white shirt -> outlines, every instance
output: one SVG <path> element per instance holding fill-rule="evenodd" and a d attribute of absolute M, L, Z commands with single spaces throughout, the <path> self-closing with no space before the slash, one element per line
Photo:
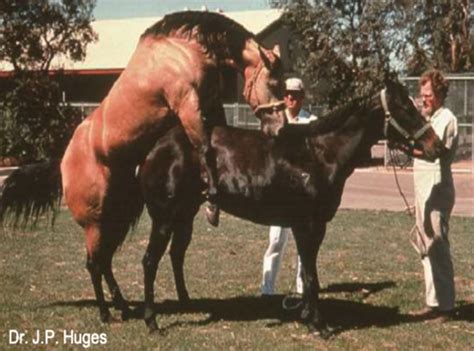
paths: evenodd
<path fill-rule="evenodd" d="M 447 108 L 441 107 L 431 116 L 430 120 L 432 127 L 437 135 L 442 141 L 445 146 L 450 151 L 441 158 L 437 158 L 434 162 L 427 161 L 416 158 L 414 162 L 414 169 L 430 169 L 432 170 L 437 169 L 441 170 L 441 167 L 449 167 L 454 158 L 457 146 L 458 136 L 458 130 L 457 119 L 451 111 Z"/>
<path fill-rule="evenodd" d="M 285 112 L 287 120 L 289 124 L 308 124 L 313 121 L 317 120 L 317 116 L 314 115 L 307 111 L 301 108 L 297 116 L 293 117 L 291 115 L 288 109 L 286 109 Z"/>

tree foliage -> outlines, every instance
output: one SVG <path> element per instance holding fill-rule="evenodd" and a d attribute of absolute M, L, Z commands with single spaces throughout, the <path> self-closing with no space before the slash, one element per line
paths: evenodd
<path fill-rule="evenodd" d="M 413 9 L 410 15 L 408 40 L 412 46 L 413 50 L 407 61 L 406 71 L 412 75 L 418 75 L 430 67 L 436 67 L 447 72 L 463 72 L 472 70 L 474 55 L 471 44 L 470 35 L 470 0 L 414 0 L 411 5 Z"/>
<path fill-rule="evenodd" d="M 387 74 L 394 70 L 393 66 L 400 54 L 406 49 L 403 41 L 397 40 L 400 35 L 396 30 L 404 19 L 403 12 L 403 6 L 394 1 L 386 0 L 375 2 L 369 2 L 361 0 L 349 0 L 317 1 L 312 4 L 303 0 L 293 1 L 285 15 L 285 21 L 293 31 L 294 35 L 291 43 L 294 63 L 312 85 L 314 96 L 318 102 L 332 106 L 357 96 L 365 95 L 380 85 Z"/>
<path fill-rule="evenodd" d="M 0 60 L 10 63 L 16 71 L 33 70 L 48 70 L 54 57 L 61 54 L 75 61 L 84 59 L 86 44 L 94 40 L 95 35 L 90 26 L 92 11 L 96 2 L 92 0 L 63 0 L 59 1 L 49 0 L 0 0 L 0 42 L 5 43 L 0 48 Z"/>
<path fill-rule="evenodd" d="M 9 77 L 3 81 L 4 88 L 0 97 L 1 106 L 0 141 L 0 156 L 12 156 L 27 161 L 58 157 L 64 150 L 65 144 L 78 120 L 78 115 L 61 101 L 61 93 L 57 78 L 61 73 L 60 67 L 52 67 L 54 58 L 61 57 L 75 61 L 85 59 L 86 45 L 97 38 L 90 25 L 95 0 L 0 0 L 0 61 L 3 67 L 11 70 Z M 54 75 L 50 72 L 54 68 Z"/>
<path fill-rule="evenodd" d="M 285 7 L 284 21 L 293 33 L 290 45 L 290 50 L 295 68 L 310 84 L 310 89 L 317 103 L 332 106 L 357 96 L 364 95 L 382 83 L 386 76 L 398 73 L 418 74 L 430 67 L 438 67 L 447 72 L 461 72 L 471 69 L 472 53 L 469 37 L 469 0 L 382 0 L 378 1 L 360 0 L 271 0 L 272 5 Z"/>

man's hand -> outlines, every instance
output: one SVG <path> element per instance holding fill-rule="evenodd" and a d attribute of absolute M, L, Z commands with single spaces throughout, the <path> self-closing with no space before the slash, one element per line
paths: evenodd
<path fill-rule="evenodd" d="M 391 148 L 396 148 L 400 150 L 406 154 L 412 157 L 420 157 L 424 155 L 423 151 L 410 145 L 394 142 L 389 142 L 388 146 Z"/>

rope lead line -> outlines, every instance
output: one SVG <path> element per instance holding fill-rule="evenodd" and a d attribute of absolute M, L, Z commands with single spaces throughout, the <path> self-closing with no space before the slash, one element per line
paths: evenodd
<path fill-rule="evenodd" d="M 398 191 L 402 198 L 405 204 L 407 213 L 412 217 L 414 217 L 414 213 L 413 213 L 406 197 L 403 192 L 403 191 L 399 182 L 398 175 L 396 168 L 396 166 L 399 166 L 399 162 L 395 162 L 397 161 L 395 157 L 394 158 L 394 153 L 392 149 L 389 149 L 389 152 L 390 158 L 392 162 L 392 167 Z"/>

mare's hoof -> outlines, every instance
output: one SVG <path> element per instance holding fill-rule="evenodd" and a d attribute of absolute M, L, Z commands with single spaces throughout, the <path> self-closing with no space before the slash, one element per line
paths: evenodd
<path fill-rule="evenodd" d="M 148 328 L 149 333 L 152 334 L 161 334 L 161 333 L 160 329 L 159 329 L 155 319 L 153 318 L 149 320 L 145 320 L 145 322 Z"/>
<path fill-rule="evenodd" d="M 127 321 L 132 318 L 133 312 L 127 307 L 121 310 L 121 315 L 122 321 Z"/>
<path fill-rule="evenodd" d="M 336 332 L 336 329 L 328 326 L 327 325 L 323 327 L 321 327 L 309 326 L 308 328 L 309 334 L 315 337 L 320 338 L 324 340 L 326 340 L 330 339 L 335 336 Z"/>
<path fill-rule="evenodd" d="M 191 300 L 187 292 L 184 293 L 180 294 L 179 294 L 178 298 L 180 305 L 182 305 L 186 306 L 190 304 Z"/>
<path fill-rule="evenodd" d="M 310 307 L 306 306 L 302 309 L 300 316 L 300 317 L 302 320 L 307 322 L 310 317 L 310 313 L 311 313 L 309 308 Z"/>
<path fill-rule="evenodd" d="M 217 227 L 219 223 L 219 218 L 220 210 L 218 206 L 214 204 L 211 204 L 207 206 L 206 211 L 206 217 L 208 221 L 212 226 Z"/>

